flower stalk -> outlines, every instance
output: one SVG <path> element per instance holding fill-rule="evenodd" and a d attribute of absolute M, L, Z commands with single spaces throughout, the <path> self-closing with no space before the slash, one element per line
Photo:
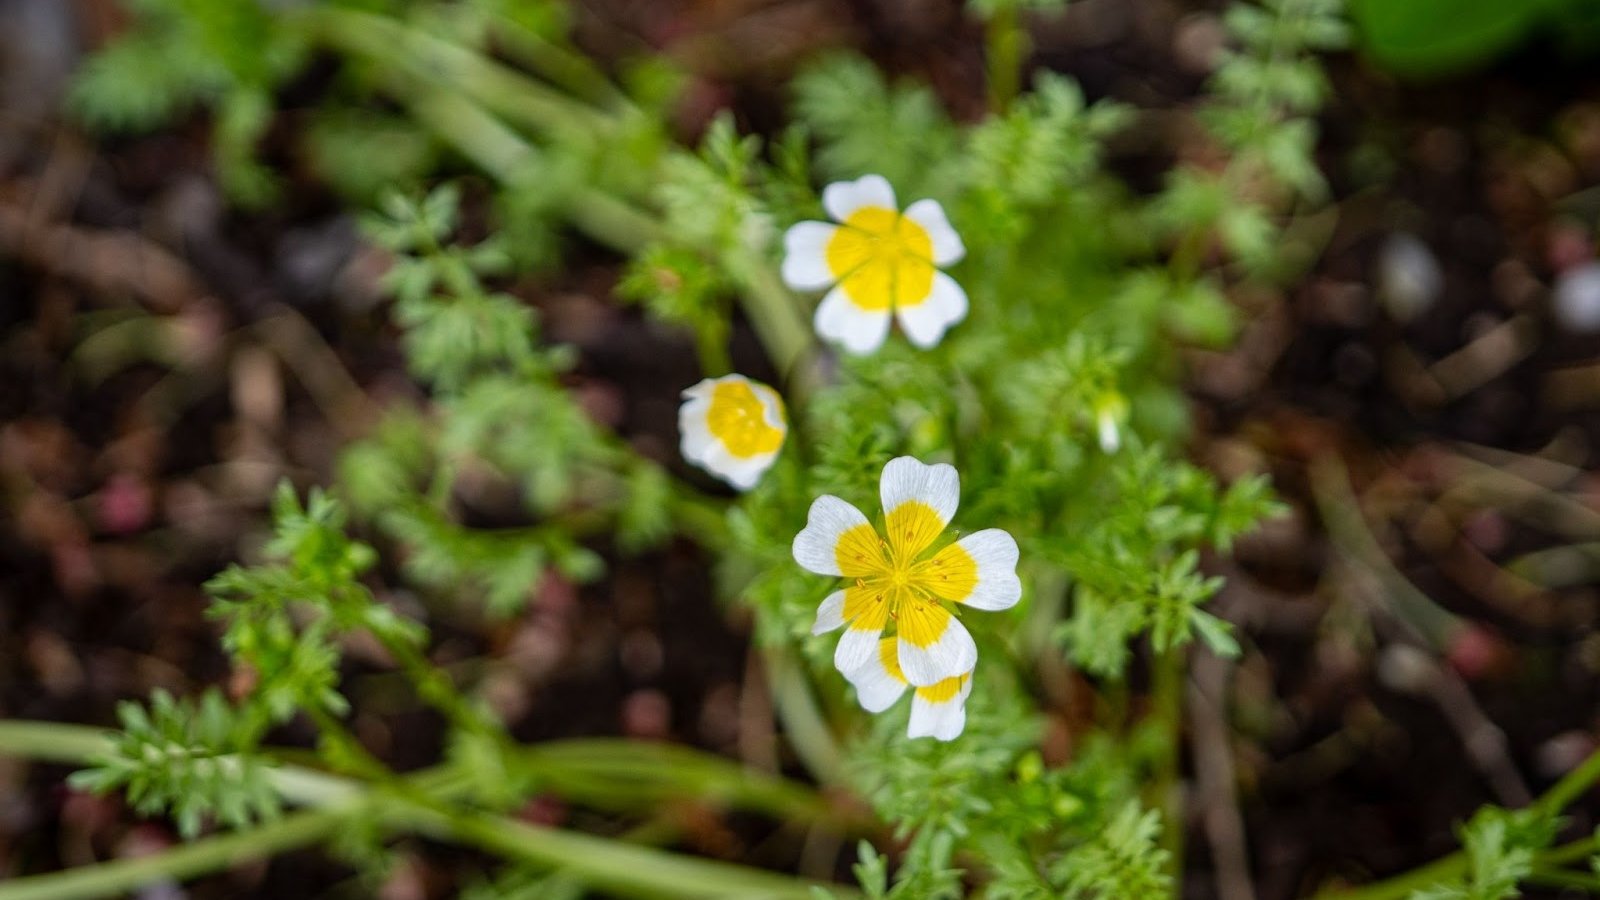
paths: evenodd
<path fill-rule="evenodd" d="M 531 826 L 505 816 L 456 810 L 444 802 L 466 790 L 471 779 L 449 764 L 398 779 L 388 786 L 333 776 L 300 766 L 282 765 L 273 770 L 273 784 L 287 801 L 308 809 L 242 832 L 216 836 L 136 860 L 120 860 L 58 873 L 14 879 L 0 886 L 0 900 L 61 900 L 113 896 L 160 880 L 196 877 L 253 859 L 312 844 L 352 821 L 371 816 L 398 830 L 413 830 L 493 852 L 518 861 L 565 871 L 592 887 L 643 900 L 671 900 L 712 897 L 810 898 L 812 884 L 783 875 L 631 845 L 605 838 Z M 582 741 L 572 745 L 550 743 L 525 752 L 524 762 L 556 794 L 569 779 L 592 790 L 598 780 L 633 786 L 649 796 L 713 797 L 719 802 L 773 813 L 789 820 L 833 821 L 832 809 L 807 789 L 686 748 L 640 748 L 612 741 Z M 111 749 L 110 739 L 99 729 L 57 722 L 0 722 L 0 755 L 69 764 L 85 764 Z M 837 897 L 855 897 L 854 892 L 831 887 Z"/>

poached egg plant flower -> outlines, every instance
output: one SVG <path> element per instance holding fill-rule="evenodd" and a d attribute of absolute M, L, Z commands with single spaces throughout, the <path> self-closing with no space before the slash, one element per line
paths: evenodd
<path fill-rule="evenodd" d="M 907 733 L 910 738 L 931 737 L 944 741 L 952 740 L 964 730 L 965 720 L 964 702 L 971 691 L 973 673 L 969 672 L 926 686 L 914 688 L 910 719 Z M 892 706 L 906 690 L 908 683 L 899 665 L 896 638 L 884 638 L 879 641 L 876 650 L 859 669 L 844 674 L 856 689 L 859 702 L 868 712 L 879 713 Z"/>
<path fill-rule="evenodd" d="M 912 344 L 924 349 L 936 346 L 948 328 L 965 318 L 969 299 L 958 283 L 939 269 L 961 260 L 966 250 L 937 200 L 921 199 L 900 212 L 892 186 L 881 175 L 866 175 L 856 180 L 829 184 L 822 193 L 823 208 L 837 224 L 813 221 L 798 222 L 786 232 L 782 278 L 793 289 L 805 291 L 831 288 L 815 311 L 816 333 L 858 355 L 871 352 L 883 344 L 892 314 Z"/>
<path fill-rule="evenodd" d="M 975 641 L 956 617 L 959 609 L 1006 610 L 1020 600 L 1021 585 L 1015 571 L 1019 550 L 1010 533 L 989 528 L 935 548 L 959 504 L 959 475 L 947 464 L 927 465 L 909 456 L 892 459 L 883 469 L 879 488 L 884 516 L 882 535 L 856 506 L 829 494 L 813 501 L 805 528 L 793 539 L 793 556 L 802 567 L 817 574 L 842 576 L 848 583 L 822 601 L 813 629 L 814 635 L 845 628 L 835 652 L 835 666 L 848 677 L 859 678 L 880 653 L 885 631 L 892 629 L 893 661 L 905 683 L 943 696 L 948 681 L 970 675 L 978 659 Z M 959 682 L 949 696 L 965 696 Z"/>
<path fill-rule="evenodd" d="M 735 373 L 718 378 L 708 378 L 685 390 L 679 412 L 680 450 L 683 457 L 740 490 L 751 489 L 776 459 L 788 432 L 783 400 L 773 388 Z"/>

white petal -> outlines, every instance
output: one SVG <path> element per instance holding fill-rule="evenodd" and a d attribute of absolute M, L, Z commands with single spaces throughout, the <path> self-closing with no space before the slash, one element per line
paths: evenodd
<path fill-rule="evenodd" d="M 770 386 L 757 382 L 749 382 L 752 389 L 762 403 L 765 423 L 770 427 L 783 432 L 786 438 L 787 422 L 784 403 L 780 395 Z"/>
<path fill-rule="evenodd" d="M 851 528 L 868 524 L 866 517 L 850 503 L 831 495 L 824 495 L 817 498 L 809 508 L 807 525 L 795 537 L 792 547 L 793 556 L 798 564 L 809 571 L 824 575 L 841 575 L 836 550 L 840 537 Z"/>
<path fill-rule="evenodd" d="M 970 675 L 963 676 L 962 688 L 955 697 L 943 702 L 933 702 L 925 699 L 919 691 L 913 695 L 911 715 L 907 733 L 909 738 L 932 737 L 942 741 L 951 741 L 965 729 L 965 701 L 971 690 L 972 679 Z"/>
<path fill-rule="evenodd" d="M 784 245 L 785 253 L 781 271 L 784 282 L 792 289 L 806 291 L 823 289 L 837 281 L 827 262 L 827 247 L 839 226 L 821 222 L 803 221 L 791 226 L 785 234 Z"/>
<path fill-rule="evenodd" d="M 863 666 L 851 672 L 845 673 L 845 677 L 856 688 L 858 700 L 864 709 L 873 713 L 881 712 L 893 704 L 906 690 L 907 685 L 904 679 L 884 665 L 882 651 L 873 654 Z"/>
<path fill-rule="evenodd" d="M 999 529 L 986 529 L 966 536 L 956 543 L 976 562 L 978 580 L 971 594 L 958 602 L 979 609 L 993 611 L 1008 609 L 1019 601 L 1021 594 L 1021 583 L 1015 571 L 1019 556 L 1019 551 L 1015 539 L 1006 531 Z"/>
<path fill-rule="evenodd" d="M 699 385 L 682 393 L 686 400 L 680 407 L 678 419 L 680 435 L 680 453 L 685 460 L 699 465 L 717 441 L 710 431 L 707 419 L 710 403 L 709 396 L 703 393 L 694 393 Z"/>
<path fill-rule="evenodd" d="M 706 470 L 740 491 L 747 491 L 753 488 L 777 458 L 777 452 L 742 458 L 733 456 L 719 442 L 708 452 L 702 464 Z"/>
<path fill-rule="evenodd" d="M 907 501 L 917 500 L 931 507 L 939 517 L 941 524 L 947 525 L 957 509 L 959 502 L 959 475 L 953 467 L 943 463 L 927 465 L 909 456 L 901 456 L 888 462 L 881 473 L 880 492 L 882 507 L 886 515 Z"/>
<path fill-rule="evenodd" d="M 844 222 L 852 213 L 863 207 L 882 207 L 897 210 L 895 194 L 889 182 L 880 175 L 870 174 L 853 181 L 834 182 L 825 188 L 822 196 L 823 205 L 828 214 L 837 221 Z"/>
<path fill-rule="evenodd" d="M 900 665 L 908 682 L 917 686 L 927 686 L 972 670 L 977 662 L 977 649 L 971 635 L 956 617 L 950 616 L 944 631 L 936 641 L 926 647 L 920 647 L 902 638 L 898 641 Z"/>
<path fill-rule="evenodd" d="M 881 629 L 863 629 L 851 627 L 846 629 L 837 646 L 834 660 L 836 668 L 842 673 L 850 673 L 862 669 L 871 658 L 877 656 Z"/>
<path fill-rule="evenodd" d="M 1097 430 L 1099 446 L 1105 454 L 1113 454 L 1117 452 L 1120 446 L 1120 434 L 1116 420 L 1112 415 L 1102 413 L 1097 420 Z"/>
<path fill-rule="evenodd" d="M 894 680 L 880 666 L 873 669 L 875 674 L 853 682 L 856 688 L 858 701 L 865 710 L 874 713 L 879 713 L 889 708 L 903 695 L 907 687 L 906 682 Z"/>
<path fill-rule="evenodd" d="M 864 310 L 850 300 L 841 285 L 826 294 L 815 312 L 814 325 L 819 336 L 842 345 L 853 354 L 864 354 L 876 350 L 883 342 L 888 332 L 890 316 L 888 310 Z"/>
<path fill-rule="evenodd" d="M 818 635 L 838 629 L 844 625 L 843 612 L 846 594 L 842 589 L 831 594 L 820 604 L 811 634 Z"/>
<path fill-rule="evenodd" d="M 708 399 L 720 379 L 714 378 L 705 378 L 695 384 L 683 390 L 680 395 L 683 400 L 700 399 Z"/>
<path fill-rule="evenodd" d="M 964 257 L 965 248 L 958 234 L 949 222 L 941 205 L 934 199 L 924 199 L 911 204 L 904 212 L 904 216 L 921 225 L 931 238 L 933 262 L 940 267 L 951 265 Z"/>
<path fill-rule="evenodd" d="M 926 349 L 936 346 L 950 327 L 964 319 L 968 310 L 968 299 L 964 291 L 956 281 L 945 273 L 935 271 L 928 298 L 919 303 L 907 305 L 902 301 L 896 308 L 896 316 L 908 339 L 919 348 Z"/>

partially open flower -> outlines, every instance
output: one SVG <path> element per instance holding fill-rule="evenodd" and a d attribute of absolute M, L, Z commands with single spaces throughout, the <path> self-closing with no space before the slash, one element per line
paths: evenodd
<path fill-rule="evenodd" d="M 908 730 L 908 737 L 933 737 L 943 741 L 952 740 L 963 731 L 965 723 L 964 703 L 971 691 L 972 673 L 968 672 L 927 686 L 914 688 L 911 714 Z M 856 689 L 859 702 L 869 712 L 877 713 L 886 710 L 900 698 L 908 684 L 899 664 L 895 638 L 885 638 L 879 641 L 877 650 L 860 668 L 843 674 Z"/>
<path fill-rule="evenodd" d="M 966 316 L 968 299 L 960 285 L 938 269 L 961 260 L 966 250 L 937 200 L 919 200 L 900 212 L 891 184 L 880 175 L 868 175 L 854 181 L 830 184 L 823 192 L 823 207 L 838 224 L 810 221 L 794 224 L 785 235 L 784 282 L 799 291 L 830 288 L 815 312 L 817 334 L 857 354 L 875 351 L 885 339 L 892 313 L 911 342 L 922 349 L 937 345 L 947 329 Z"/>
<path fill-rule="evenodd" d="M 946 464 L 926 465 L 911 457 L 898 457 L 885 465 L 880 482 L 885 538 L 853 504 L 827 494 L 812 503 L 806 526 L 793 541 L 793 556 L 802 567 L 819 574 L 844 576 L 848 583 L 821 603 L 813 630 L 815 635 L 845 627 L 835 653 L 835 667 L 848 675 L 861 669 L 878 650 L 880 637 L 891 627 L 897 640 L 896 660 L 907 681 L 916 687 L 934 687 L 945 680 L 970 673 L 976 665 L 977 645 L 955 615 L 962 606 L 989 611 L 1009 608 L 1020 599 L 1021 584 L 1015 572 L 1018 546 L 1009 533 L 996 529 L 981 530 L 935 550 L 934 545 L 945 530 L 959 503 L 959 478 L 954 468 Z"/>
<path fill-rule="evenodd" d="M 754 486 L 776 458 L 785 440 L 787 425 L 782 399 L 771 387 L 735 374 L 713 379 L 705 379 L 683 392 L 684 401 L 679 412 L 682 457 L 741 490 L 748 490 Z"/>
<path fill-rule="evenodd" d="M 1103 452 L 1109 454 L 1115 453 L 1120 448 L 1122 440 L 1122 429 L 1125 427 L 1129 412 L 1128 404 L 1119 392 L 1111 391 L 1103 395 L 1094 405 L 1095 428 L 1099 445 Z"/>

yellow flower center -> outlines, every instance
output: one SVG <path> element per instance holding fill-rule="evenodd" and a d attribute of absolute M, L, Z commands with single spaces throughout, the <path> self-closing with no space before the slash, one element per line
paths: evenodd
<path fill-rule="evenodd" d="M 953 542 L 926 559 L 922 557 L 944 528 L 938 513 L 926 504 L 915 500 L 902 503 L 886 516 L 887 538 L 881 539 L 870 524 L 859 525 L 843 533 L 834 551 L 841 572 L 855 582 L 847 587 L 843 617 L 855 629 L 880 630 L 892 619 L 900 637 L 921 648 L 934 644 L 944 632 L 952 612 L 941 601 L 955 602 L 968 596 L 977 582 L 977 562 L 962 548 Z"/>
<path fill-rule="evenodd" d="M 707 415 L 707 424 L 710 431 L 736 458 L 747 458 L 776 451 L 782 446 L 784 431 L 769 424 L 766 418 L 766 408 L 761 399 L 749 384 L 741 381 L 724 381 L 715 385 Z"/>
<path fill-rule="evenodd" d="M 876 311 L 915 306 L 925 301 L 931 292 L 934 272 L 932 240 L 926 229 L 896 210 L 884 207 L 867 206 L 854 211 L 834 233 L 826 248 L 826 258 L 830 271 L 840 282 L 847 297 L 862 309 Z"/>

